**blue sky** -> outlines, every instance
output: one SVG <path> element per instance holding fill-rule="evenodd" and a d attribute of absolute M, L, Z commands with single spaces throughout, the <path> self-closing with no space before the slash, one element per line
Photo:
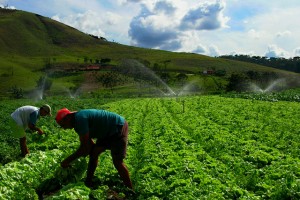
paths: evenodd
<path fill-rule="evenodd" d="M 128 45 L 156 49 L 160 49 L 178 52 L 191 52 L 211 56 L 216 56 L 234 54 L 243 54 L 272 57 L 283 57 L 288 58 L 300 55 L 300 27 L 298 23 L 300 16 L 300 0 L 274 0 L 270 1 L 264 0 L 184 0 L 90 0 L 0 0 L 0 5 L 35 13 L 51 18 L 71 26 L 83 32 L 103 37 L 110 41 Z"/>

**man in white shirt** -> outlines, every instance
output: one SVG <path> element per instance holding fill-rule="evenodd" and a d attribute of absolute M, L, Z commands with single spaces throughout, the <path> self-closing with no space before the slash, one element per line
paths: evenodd
<path fill-rule="evenodd" d="M 47 104 L 45 104 L 39 108 L 34 106 L 28 106 L 30 105 L 20 107 L 15 110 L 11 115 L 10 125 L 13 136 L 20 139 L 20 144 L 21 152 L 22 156 L 26 157 L 26 154 L 30 154 L 26 144 L 26 134 L 25 130 L 28 128 L 34 131 L 36 131 L 41 135 L 43 134 L 43 130 L 36 126 L 36 124 L 40 116 L 44 117 L 48 115 L 51 116 L 51 107 Z"/>

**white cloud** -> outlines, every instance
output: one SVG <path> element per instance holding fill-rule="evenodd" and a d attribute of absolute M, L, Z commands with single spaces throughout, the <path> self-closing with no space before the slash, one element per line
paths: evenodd
<path fill-rule="evenodd" d="M 162 49 L 174 51 L 180 51 L 193 50 L 187 46 L 183 46 L 184 40 L 184 35 L 188 34 L 189 31 L 211 30 L 225 27 L 227 18 L 223 16 L 222 11 L 225 5 L 222 1 L 217 1 L 199 4 L 195 9 L 193 9 L 181 1 L 166 1 L 161 0 L 154 2 L 148 2 L 141 5 L 140 13 L 133 18 L 130 24 L 129 35 L 131 39 L 131 44 L 137 46 Z"/>
<path fill-rule="evenodd" d="M 10 5 L 9 5 L 7 0 L 0 0 L 0 8 L 12 9 L 16 9 L 14 6 Z"/>
<path fill-rule="evenodd" d="M 133 18 L 130 24 L 129 35 L 132 41 L 131 41 L 133 45 L 151 48 L 161 48 L 163 47 L 168 49 L 166 50 L 175 50 L 182 45 L 178 41 L 178 33 L 176 29 L 176 20 L 171 20 L 175 9 L 171 3 L 163 3 L 159 2 L 151 6 L 148 6 L 144 4 L 142 6 L 139 15 Z"/>
<path fill-rule="evenodd" d="M 253 29 L 250 29 L 248 32 L 248 36 L 251 38 L 255 39 L 259 39 L 261 37 L 261 33 Z"/>
<path fill-rule="evenodd" d="M 200 44 L 198 44 L 198 46 L 192 51 L 191 52 L 203 55 L 211 56 L 212 57 L 216 57 L 221 55 L 220 51 L 218 47 L 214 45 L 211 45 L 207 47 Z"/>
<path fill-rule="evenodd" d="M 201 4 L 196 8 L 189 10 L 183 18 L 180 25 L 183 30 L 185 29 L 200 30 L 212 30 L 224 27 L 227 27 L 226 24 L 229 19 L 228 17 L 224 17 L 223 13 L 221 12 L 223 11 L 225 7 L 225 3 L 221 1 L 210 3 L 212 2 L 206 2 L 202 4 Z"/>
<path fill-rule="evenodd" d="M 229 54 L 233 52 L 240 54 L 266 55 L 279 57 L 295 55 L 294 49 L 300 44 L 295 42 L 300 34 L 300 29 L 296 26 L 297 22 L 298 6 L 288 7 L 275 0 L 275 8 L 270 7 L 265 2 L 244 0 L 246 1 L 235 0 L 235 2 L 227 1 L 225 6 L 224 0 L 211 0 L 200 3 L 196 0 L 189 0 L 185 1 L 175 0 L 118 0 L 115 4 L 110 2 L 110 12 L 95 0 L 85 6 L 83 1 L 68 1 L 68 12 L 64 15 L 58 15 L 60 21 L 76 28 L 84 32 L 99 36 L 103 36 L 110 40 L 117 40 L 124 44 L 128 44 L 141 47 L 189 52 L 201 52 L 206 55 Z M 231 10 L 233 2 L 236 8 L 243 9 L 252 8 L 256 11 L 252 16 L 251 12 L 241 19 L 242 29 L 235 29 L 226 25 L 234 17 L 227 9 L 228 6 Z M 86 10 L 75 14 L 69 14 L 71 10 Z M 266 53 L 266 46 L 273 43 L 277 48 L 271 45 Z M 278 9 L 281 7 L 286 9 Z M 241 13 L 249 11 L 246 10 Z"/>
<path fill-rule="evenodd" d="M 196 48 L 197 49 L 195 49 L 191 52 L 195 53 L 202 54 L 206 55 L 208 52 L 206 47 L 200 44 L 198 44 Z"/>
<path fill-rule="evenodd" d="M 196 53 L 200 54 L 214 57 L 222 55 L 221 54 L 219 48 L 215 45 L 203 46 L 205 45 L 198 44 L 198 45 L 195 50 L 191 51 L 194 53 Z"/>
<path fill-rule="evenodd" d="M 99 15 L 95 12 L 88 10 L 87 12 L 83 13 L 79 13 L 74 15 L 70 15 L 61 17 L 57 15 L 52 17 L 54 19 L 61 22 L 73 27 L 86 33 L 92 34 L 98 36 L 104 36 L 105 34 L 103 30 L 101 28 L 105 25 L 109 25 L 111 24 L 110 20 L 103 21 Z"/>
<path fill-rule="evenodd" d="M 14 10 L 17 9 L 13 6 L 3 5 L 0 4 L 0 8 L 2 8 Z"/>
<path fill-rule="evenodd" d="M 154 0 L 118 0 L 114 1 L 106 0 L 45 0 L 41 1 L 31 0 L 22 1 L 18 0 L 0 0 L 0 4 L 4 5 L 8 2 L 10 6 L 50 17 L 74 27 L 83 32 L 99 36 L 122 43 L 142 47 L 188 52 L 201 52 L 205 50 L 205 55 L 230 54 L 234 51 L 238 54 L 250 54 L 262 56 L 266 55 L 279 56 L 291 56 L 298 55 L 298 49 L 300 45 L 300 26 L 297 26 L 300 16 L 300 0 L 294 0 L 285 1 L 279 0 L 266 1 L 256 0 L 227 0 L 225 5 L 225 0 Z M 272 43 L 275 47 L 266 48 Z"/>
<path fill-rule="evenodd" d="M 127 30 L 126 23 L 124 23 L 125 18 L 115 13 L 109 12 L 111 11 L 98 12 L 91 10 L 87 10 L 86 12 L 73 14 L 71 15 L 66 15 L 62 16 L 58 15 L 53 16 L 52 19 L 59 21 L 75 28 L 85 33 L 91 34 L 100 37 L 104 37 L 109 40 L 115 40 L 113 41 L 124 40 L 119 38 L 127 38 Z"/>
<path fill-rule="evenodd" d="M 268 48 L 268 50 L 265 54 L 266 57 L 272 57 L 276 58 L 281 57 L 285 57 L 283 58 L 289 57 L 289 53 L 283 49 L 282 49 L 279 47 L 275 45 L 269 45 Z"/>
<path fill-rule="evenodd" d="M 214 57 L 222 55 L 221 54 L 219 48 L 215 45 L 211 45 L 207 47 L 201 44 L 198 44 L 196 48 L 191 52 L 200 54 Z"/>
<path fill-rule="evenodd" d="M 291 36 L 291 32 L 287 30 L 286 31 L 280 32 L 279 31 L 276 35 L 276 37 L 280 38 L 281 37 L 286 37 L 284 36 L 288 37 Z"/>
<path fill-rule="evenodd" d="M 6 5 L 7 4 L 7 0 L 0 0 L 0 5 Z"/>
<path fill-rule="evenodd" d="M 144 1 L 142 0 L 117 0 L 118 3 L 122 5 L 126 4 L 127 3 L 140 3 Z"/>
<path fill-rule="evenodd" d="M 209 47 L 209 51 L 208 55 L 211 56 L 215 57 L 216 56 L 220 56 L 220 51 L 217 46 L 213 45 L 212 45 L 210 46 Z"/>
<path fill-rule="evenodd" d="M 299 47 L 295 49 L 294 52 L 294 56 L 300 56 L 300 47 Z"/>
<path fill-rule="evenodd" d="M 298 22 L 297 16 L 299 16 L 298 12 L 300 4 L 298 4 L 298 9 L 297 7 L 293 7 L 282 9 L 272 9 L 265 13 L 256 14 L 256 15 L 248 19 L 249 23 L 244 27 L 250 30 L 248 33 L 258 39 L 258 41 L 253 41 L 253 44 L 256 44 L 256 47 L 249 45 L 254 49 L 248 49 L 255 51 L 257 55 L 261 55 L 265 52 L 265 48 L 268 44 L 272 44 L 276 45 L 279 49 L 285 49 L 285 53 L 275 54 L 275 47 L 270 49 L 274 50 L 273 55 L 269 50 L 267 55 L 280 56 L 293 56 L 293 49 L 300 45 L 298 37 L 299 39 L 300 29 L 296 25 Z M 248 42 L 252 44 L 251 40 Z M 246 49 L 247 45 L 243 48 Z"/>

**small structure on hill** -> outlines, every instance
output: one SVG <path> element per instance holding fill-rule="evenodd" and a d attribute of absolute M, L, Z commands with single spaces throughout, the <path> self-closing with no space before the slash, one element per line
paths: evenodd
<path fill-rule="evenodd" d="M 214 70 L 204 70 L 202 73 L 205 75 L 210 75 L 214 74 Z"/>

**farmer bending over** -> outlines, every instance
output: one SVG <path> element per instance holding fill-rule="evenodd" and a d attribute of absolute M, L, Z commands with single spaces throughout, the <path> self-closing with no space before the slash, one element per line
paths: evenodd
<path fill-rule="evenodd" d="M 61 162 L 61 166 L 64 168 L 68 167 L 72 161 L 80 157 L 89 155 L 89 161 L 87 175 L 85 183 L 88 187 L 92 186 L 92 179 L 98 163 L 98 158 L 101 153 L 108 149 L 111 150 L 111 154 L 113 163 L 119 174 L 123 182 L 128 188 L 132 189 L 132 185 L 127 167 L 123 161 L 126 155 L 126 151 L 128 138 L 128 124 L 122 116 L 105 110 L 87 109 L 76 112 L 70 112 L 66 107 L 57 112 L 56 121 L 63 129 L 74 129 L 79 136 L 80 142 L 80 146 L 76 151 Z M 96 144 L 93 142 L 92 138 L 97 139 Z"/>
<path fill-rule="evenodd" d="M 40 107 L 40 108 L 32 106 L 23 106 L 16 109 L 11 115 L 10 125 L 13 136 L 20 139 L 20 144 L 21 152 L 22 156 L 26 157 L 26 154 L 30 154 L 26 144 L 26 134 L 25 130 L 28 128 L 34 131 L 36 131 L 41 135 L 43 134 L 43 130 L 42 130 L 36 126 L 36 124 L 40 116 L 44 117 L 48 115 L 51 116 L 51 107 L 46 104 Z"/>

